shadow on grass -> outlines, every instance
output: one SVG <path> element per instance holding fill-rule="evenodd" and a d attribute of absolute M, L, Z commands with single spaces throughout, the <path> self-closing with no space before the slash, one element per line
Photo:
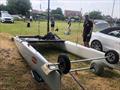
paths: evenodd
<path fill-rule="evenodd" d="M 120 78 L 120 73 L 119 73 L 116 71 L 109 69 L 105 69 L 104 73 L 100 76 L 102 77 L 109 78 Z"/>

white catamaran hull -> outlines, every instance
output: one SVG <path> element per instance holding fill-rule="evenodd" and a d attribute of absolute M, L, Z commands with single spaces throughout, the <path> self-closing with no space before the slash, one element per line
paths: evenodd
<path fill-rule="evenodd" d="M 29 65 L 32 69 L 33 70 L 35 70 L 43 79 L 50 87 L 53 90 L 60 90 L 61 86 L 60 88 L 61 84 L 61 77 L 60 73 L 56 70 L 50 71 L 50 73 L 46 73 L 47 71 L 47 70 L 43 69 L 44 65 L 51 63 L 47 61 L 41 54 L 42 53 L 40 53 L 27 42 L 27 38 L 26 40 L 22 40 L 20 37 L 16 36 L 14 39 L 17 46 L 21 54 L 25 59 Z M 85 58 L 89 58 L 104 57 L 105 53 L 89 48 L 83 46 L 69 41 L 65 41 L 61 43 L 57 42 L 59 43 L 53 43 L 53 44 L 62 49 L 66 50 L 66 51 L 81 57 Z M 101 59 L 100 62 L 102 62 L 105 66 L 109 66 L 110 67 L 115 68 L 115 65 L 109 64 L 105 59 Z M 49 72 L 49 69 L 48 71 Z"/>

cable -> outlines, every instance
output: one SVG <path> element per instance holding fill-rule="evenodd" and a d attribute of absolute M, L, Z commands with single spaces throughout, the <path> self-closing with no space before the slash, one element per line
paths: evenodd
<path fill-rule="evenodd" d="M 41 32 L 40 32 L 40 15 L 39 15 L 39 20 L 38 20 L 38 35 L 40 35 Z M 41 12 L 41 4 L 40 4 L 40 12 Z M 40 13 L 39 14 L 40 14 Z"/>
<path fill-rule="evenodd" d="M 40 35 L 40 17 L 39 15 L 38 26 L 38 35 Z"/>
<path fill-rule="evenodd" d="M 85 89 L 82 85 L 81 83 L 80 85 L 80 83 L 70 71 L 69 73 L 73 79 L 79 86 L 82 90 L 86 90 Z"/>
<path fill-rule="evenodd" d="M 79 40 L 78 37 L 79 30 L 80 26 L 80 21 L 79 23 L 79 27 L 77 31 L 77 35 L 76 44 L 77 45 L 79 41 L 77 40 Z"/>
<path fill-rule="evenodd" d="M 79 26 L 77 27 L 79 27 L 77 31 L 77 34 L 76 45 L 79 43 L 78 39 L 79 41 L 78 36 L 79 31 L 80 27 L 81 20 L 80 16 L 81 17 L 80 15 L 82 15 L 82 9 L 81 7 L 80 13 L 79 17 L 78 15 L 80 21 L 79 22 Z"/>

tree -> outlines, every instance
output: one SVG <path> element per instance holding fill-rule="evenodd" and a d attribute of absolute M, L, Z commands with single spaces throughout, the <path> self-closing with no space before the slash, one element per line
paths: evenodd
<path fill-rule="evenodd" d="M 0 11 L 6 11 L 7 9 L 7 7 L 5 5 L 1 4 L 0 7 Z"/>
<path fill-rule="evenodd" d="M 52 15 L 55 19 L 62 20 L 64 19 L 64 16 L 61 8 L 58 8 L 54 10 L 51 10 L 51 17 Z"/>
<path fill-rule="evenodd" d="M 93 11 L 89 13 L 90 18 L 93 19 L 103 19 L 102 13 L 99 11 Z"/>
<path fill-rule="evenodd" d="M 28 14 L 30 9 L 31 9 L 31 5 L 30 0 L 7 0 L 7 4 L 8 10 L 11 14 L 16 14 L 27 15 Z"/>

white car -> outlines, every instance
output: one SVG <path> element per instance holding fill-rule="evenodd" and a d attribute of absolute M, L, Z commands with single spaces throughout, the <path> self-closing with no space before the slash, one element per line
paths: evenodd
<path fill-rule="evenodd" d="M 13 18 L 10 14 L 5 12 L 6 13 L 2 12 L 1 15 L 1 22 L 4 23 L 5 22 L 9 22 L 14 23 L 14 19 Z"/>
<path fill-rule="evenodd" d="M 92 35 L 90 42 L 91 49 L 92 48 L 96 49 L 100 51 L 114 50 L 118 52 L 120 56 L 120 27 L 111 27 L 109 28 L 108 28 L 101 30 L 97 32 L 93 32 Z"/>

